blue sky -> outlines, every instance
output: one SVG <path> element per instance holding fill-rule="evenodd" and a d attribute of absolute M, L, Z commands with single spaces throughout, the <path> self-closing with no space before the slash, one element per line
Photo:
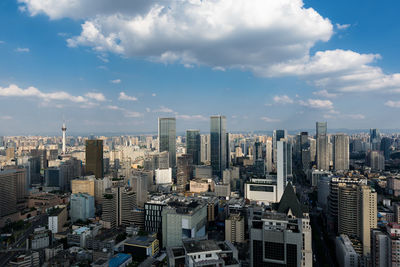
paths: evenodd
<path fill-rule="evenodd" d="M 244 0 L 172 1 L 124 1 L 89 0 L 73 1 L 6 0 L 0 2 L 0 134 L 33 134 L 58 132 L 64 118 L 71 133 L 128 133 L 156 131 L 158 116 L 177 116 L 177 131 L 193 128 L 209 131 L 209 115 L 222 114 L 227 116 L 228 130 L 237 131 L 313 128 L 317 120 L 327 121 L 330 128 L 364 129 L 373 127 L 390 129 L 399 128 L 400 88 L 399 60 L 400 32 L 398 13 L 400 2 L 393 0 L 383 1 L 320 1 L 314 0 L 248 1 Z"/>

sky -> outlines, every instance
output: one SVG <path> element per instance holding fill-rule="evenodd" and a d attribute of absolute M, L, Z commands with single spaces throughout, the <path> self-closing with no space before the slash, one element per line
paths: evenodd
<path fill-rule="evenodd" d="M 60 132 L 62 121 L 66 121 L 68 133 L 128 133 L 157 132 L 157 117 L 177 117 L 177 132 L 190 128 L 209 132 L 209 116 L 219 114 L 227 116 L 227 131 L 246 131 L 282 129 L 313 129 L 316 121 L 327 121 L 330 128 L 365 129 L 369 128 L 398 129 L 400 122 L 400 54 L 400 21 L 398 15 L 400 4 L 397 0 L 376 1 L 368 0 L 338 1 L 296 0 L 140 0 L 135 1 L 119 0 L 2 0 L 0 4 L 0 135 L 34 135 Z"/>

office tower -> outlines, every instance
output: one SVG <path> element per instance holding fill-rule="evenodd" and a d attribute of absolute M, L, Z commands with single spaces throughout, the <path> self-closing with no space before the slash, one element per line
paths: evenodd
<path fill-rule="evenodd" d="M 198 130 L 187 130 L 186 133 L 186 153 L 191 155 L 193 164 L 195 165 L 199 165 L 200 164 L 201 154 L 201 148 L 200 131 Z"/>
<path fill-rule="evenodd" d="M 136 192 L 133 191 L 132 188 L 125 188 L 127 189 L 123 189 L 120 195 L 120 203 L 119 207 L 120 209 L 119 211 L 121 215 L 120 216 L 120 220 L 118 224 L 124 226 L 128 226 L 134 223 L 134 212 L 133 212 L 137 207 L 137 196 Z"/>
<path fill-rule="evenodd" d="M 233 243 L 242 243 L 245 241 L 244 236 L 245 233 L 244 228 L 244 218 L 239 214 L 231 214 L 225 221 L 225 240 L 227 240 Z"/>
<path fill-rule="evenodd" d="M 70 207 L 70 213 L 71 221 L 74 222 L 78 220 L 86 221 L 86 220 L 90 218 L 94 218 L 95 212 L 95 208 L 94 197 L 88 194 L 84 193 L 79 193 L 77 194 L 72 194 L 71 196 Z"/>
<path fill-rule="evenodd" d="M 227 158 L 226 154 L 227 152 L 226 143 L 227 145 L 226 136 L 226 116 L 215 115 L 210 117 L 210 132 L 211 154 L 211 162 L 213 173 L 213 175 L 217 175 L 218 177 L 222 177 L 222 172 L 227 166 Z"/>
<path fill-rule="evenodd" d="M 315 162 L 316 160 L 316 139 L 310 138 L 309 137 L 310 149 L 310 158 L 311 162 Z"/>
<path fill-rule="evenodd" d="M 210 136 L 209 134 L 207 135 L 202 135 L 200 136 L 201 140 L 201 161 L 202 163 L 206 163 L 211 161 L 211 149 L 210 140 Z"/>
<path fill-rule="evenodd" d="M 288 176 L 291 176 L 292 172 L 292 166 L 291 161 L 292 163 L 291 150 L 291 144 L 289 143 L 285 140 L 281 141 L 278 141 L 277 144 L 277 201 L 281 201 L 280 200 L 285 189 L 287 184 L 287 180 Z"/>
<path fill-rule="evenodd" d="M 392 139 L 387 137 L 382 138 L 380 148 L 380 149 L 383 153 L 385 158 L 385 160 L 389 160 L 390 158 L 391 147 L 392 143 Z"/>
<path fill-rule="evenodd" d="M 348 136 L 344 134 L 338 134 L 334 135 L 334 152 L 333 160 L 334 166 L 334 170 L 339 171 L 345 171 L 349 170 L 349 136 Z"/>
<path fill-rule="evenodd" d="M 132 176 L 131 182 L 129 184 L 133 189 L 133 190 L 136 194 L 136 207 L 143 208 L 145 203 L 147 202 L 149 185 L 153 184 L 152 178 L 153 180 L 153 176 L 151 172 L 135 170 L 132 170 L 131 174 Z"/>
<path fill-rule="evenodd" d="M 56 167 L 51 167 L 46 169 L 45 169 L 44 173 L 45 179 L 45 186 L 48 187 L 59 187 L 61 186 L 60 173 L 60 169 Z"/>
<path fill-rule="evenodd" d="M 374 151 L 376 150 L 380 150 L 380 148 L 381 138 L 380 133 L 378 129 L 370 129 L 370 150 Z"/>
<path fill-rule="evenodd" d="M 287 139 L 287 131 L 285 130 L 274 130 L 273 133 L 273 161 L 276 166 L 277 160 L 277 142 L 281 140 L 282 139 Z"/>
<path fill-rule="evenodd" d="M 269 173 L 273 171 L 273 157 L 272 159 L 273 154 L 272 143 L 272 139 L 270 138 L 269 137 L 266 141 L 266 154 L 265 158 L 266 164 L 266 172 Z"/>
<path fill-rule="evenodd" d="M 95 202 L 98 204 L 102 202 L 103 196 L 107 188 L 109 188 L 112 186 L 112 182 L 110 178 L 106 177 L 105 178 L 99 179 L 95 179 L 95 190 L 94 188 L 95 194 Z"/>
<path fill-rule="evenodd" d="M 339 199 L 338 212 L 338 230 L 340 234 L 345 234 L 352 237 L 356 237 L 363 243 L 363 253 L 365 256 L 369 254 L 371 249 L 370 238 L 370 231 L 377 227 L 377 193 L 371 190 L 370 186 L 364 185 L 354 185 L 340 184 L 338 194 Z"/>
<path fill-rule="evenodd" d="M 32 149 L 30 153 L 31 155 L 31 157 L 35 157 L 39 158 L 40 164 L 40 169 L 46 169 L 48 167 L 47 152 L 45 149 Z"/>
<path fill-rule="evenodd" d="M 329 160 L 329 152 L 327 130 L 327 123 L 325 122 L 317 122 L 316 125 L 316 133 L 317 131 L 316 140 L 316 145 L 317 168 L 321 170 L 329 170 L 330 161 Z"/>
<path fill-rule="evenodd" d="M 382 151 L 370 151 L 369 156 L 369 160 L 370 166 L 373 171 L 384 171 L 385 169 L 385 158 Z"/>
<path fill-rule="evenodd" d="M 167 207 L 164 207 L 162 211 L 162 227 L 163 247 L 180 246 L 183 239 L 198 238 L 206 237 L 207 209 L 207 205 L 204 203 L 200 203 L 196 201 L 193 201 L 189 203 L 175 201 L 173 202 L 169 202 Z"/>
<path fill-rule="evenodd" d="M 173 169 L 176 165 L 176 119 L 174 118 L 159 118 L 158 121 L 158 130 L 159 148 L 159 152 L 162 152 L 167 151 L 169 154 L 169 167 Z"/>
<path fill-rule="evenodd" d="M 85 177 L 87 178 L 79 179 L 75 179 L 71 180 L 71 188 L 72 194 L 82 193 L 86 193 L 92 196 L 95 196 L 95 179 L 91 177 Z"/>
<path fill-rule="evenodd" d="M 149 233 L 157 233 L 157 239 L 159 239 L 161 245 L 162 243 L 162 211 L 166 204 L 160 201 L 152 201 L 145 203 L 144 209 L 145 211 L 145 221 L 144 230 Z"/>
<path fill-rule="evenodd" d="M 312 250 L 312 241 L 310 221 L 308 213 L 298 200 L 294 192 L 292 185 L 289 183 L 284 193 L 276 211 L 270 212 L 271 211 L 262 212 L 261 216 L 250 216 L 249 230 L 250 246 L 250 267 L 265 266 L 304 266 L 311 267 L 313 263 Z"/>
<path fill-rule="evenodd" d="M 254 160 L 260 159 L 264 159 L 263 158 L 262 143 L 257 141 L 257 142 L 254 143 Z"/>
<path fill-rule="evenodd" d="M 16 212 L 17 210 L 17 183 L 15 173 L 15 171 L 11 170 L 6 170 L 4 171 L 0 171 L 0 218 L 4 216 L 9 215 Z"/>
<path fill-rule="evenodd" d="M 120 209 L 119 211 L 118 202 L 118 193 L 108 188 L 105 192 L 103 196 L 102 203 L 102 211 L 101 222 L 104 228 L 109 229 L 113 229 L 117 227 L 118 225 L 118 216 Z"/>
<path fill-rule="evenodd" d="M 66 153 L 66 131 L 67 129 L 65 123 L 63 123 L 62 128 L 62 154 L 65 155 Z"/>
<path fill-rule="evenodd" d="M 181 192 L 185 192 L 186 186 L 188 182 L 192 177 L 193 171 L 193 167 L 192 156 L 189 154 L 183 154 L 177 158 L 177 190 Z"/>
<path fill-rule="evenodd" d="M 330 190 L 328 198 L 328 208 L 329 212 L 328 217 L 328 226 L 330 230 L 331 231 L 336 233 L 338 230 L 338 221 L 339 201 L 339 195 L 338 197 L 339 191 L 339 187 L 348 185 L 346 186 L 356 185 L 367 184 L 367 180 L 365 179 L 355 178 L 337 177 L 333 177 L 330 181 Z"/>
<path fill-rule="evenodd" d="M 95 175 L 96 178 L 102 178 L 104 177 L 103 170 L 104 172 L 103 151 L 103 140 L 86 140 L 86 175 Z"/>

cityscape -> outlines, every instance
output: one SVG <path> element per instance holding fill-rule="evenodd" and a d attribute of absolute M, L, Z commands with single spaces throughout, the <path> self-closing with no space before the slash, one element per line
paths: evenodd
<path fill-rule="evenodd" d="M 301 0 L 136 0 L 73 0 L 7 0 L 0 3 L 0 266 L 32 267 L 185 267 L 400 267 L 400 121 L 396 111 L 400 108 L 400 89 L 399 56 L 396 47 L 400 40 L 399 3 L 390 0 L 386 3 Z"/>

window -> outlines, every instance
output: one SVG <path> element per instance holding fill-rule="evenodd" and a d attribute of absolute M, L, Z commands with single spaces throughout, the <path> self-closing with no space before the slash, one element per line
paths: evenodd
<path fill-rule="evenodd" d="M 250 191 L 255 191 L 270 192 L 274 192 L 274 190 L 273 186 L 262 186 L 250 185 Z"/>
<path fill-rule="evenodd" d="M 206 258 L 208 258 L 212 257 L 212 254 L 206 254 Z"/>

